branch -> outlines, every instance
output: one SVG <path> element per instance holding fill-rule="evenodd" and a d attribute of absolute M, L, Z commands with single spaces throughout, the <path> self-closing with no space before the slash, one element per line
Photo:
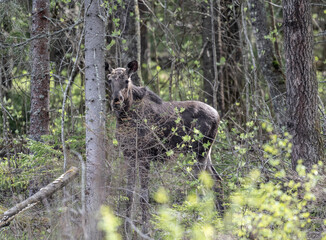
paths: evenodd
<path fill-rule="evenodd" d="M 120 217 L 125 219 L 126 221 L 126 222 L 130 223 L 131 227 L 132 228 L 137 232 L 142 239 L 153 240 L 155 240 L 149 237 L 149 236 L 145 234 L 138 228 L 137 228 L 131 219 L 125 216 L 119 215 L 121 214 L 116 213 L 116 215 Z"/>
<path fill-rule="evenodd" d="M 61 29 L 52 33 L 39 34 L 25 41 L 15 44 L 8 44 L 0 42 L 0 48 L 17 47 L 19 47 L 27 44 L 35 39 L 38 39 L 47 37 L 51 37 L 67 30 L 70 30 L 82 23 L 83 23 L 83 19 L 81 19 L 76 22 L 68 27 Z"/>
<path fill-rule="evenodd" d="M 50 196 L 58 190 L 65 186 L 66 185 L 77 176 L 78 170 L 76 167 L 71 167 L 70 169 L 58 178 L 48 185 L 40 190 L 32 196 L 8 210 L 2 215 L 0 222 L 0 228 L 4 227 L 9 225 L 16 215 L 34 206 L 41 201 L 41 200 Z"/>
<path fill-rule="evenodd" d="M 326 35 L 326 31 L 322 31 L 324 32 L 320 32 L 314 35 L 314 37 L 325 36 Z"/>

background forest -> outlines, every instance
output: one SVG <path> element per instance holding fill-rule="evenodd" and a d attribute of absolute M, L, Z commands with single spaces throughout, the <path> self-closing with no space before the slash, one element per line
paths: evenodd
<path fill-rule="evenodd" d="M 151 0 L 0 0 L 0 206 L 0 239 L 117 239 L 326 239 L 325 144 L 326 120 L 326 2 L 322 0 L 243 0 Z M 149 182 L 149 227 L 145 229 L 140 214 L 140 179 L 136 176 L 131 217 L 126 216 L 128 198 L 126 192 L 128 173 L 124 158 L 115 136 L 116 120 L 110 104 L 110 90 L 107 78 L 111 68 L 124 67 L 132 60 L 137 60 L 140 67 L 132 79 L 135 85 L 146 86 L 166 101 L 200 100 L 214 107 L 221 116 L 217 139 L 212 147 L 212 162 L 223 179 L 223 212 L 215 210 L 214 200 L 217 196 L 212 189 L 212 178 L 203 172 L 197 181 L 192 171 L 195 160 L 191 153 L 177 155 L 170 151 L 165 162 L 152 162 Z M 78 176 L 66 186 L 49 197 L 39 199 L 38 204 L 22 211 L 9 224 L 4 224 L 6 211 L 34 194 L 72 167 L 78 167 Z"/>

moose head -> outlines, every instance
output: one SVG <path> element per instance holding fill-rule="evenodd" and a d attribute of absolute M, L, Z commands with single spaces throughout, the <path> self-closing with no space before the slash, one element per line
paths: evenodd
<path fill-rule="evenodd" d="M 108 80 L 111 87 L 111 103 L 112 109 L 116 110 L 117 111 L 122 110 L 126 107 L 130 106 L 130 104 L 129 104 L 132 100 L 132 90 L 131 86 L 132 84 L 131 79 L 131 75 L 137 71 L 138 67 L 138 62 L 134 60 L 134 61 L 128 63 L 127 68 L 117 68 L 112 70 L 110 74 L 108 74 Z"/>

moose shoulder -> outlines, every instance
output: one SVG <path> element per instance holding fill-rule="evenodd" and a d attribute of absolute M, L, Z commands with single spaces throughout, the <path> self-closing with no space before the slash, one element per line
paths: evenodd
<path fill-rule="evenodd" d="M 197 158 L 197 162 L 195 165 L 196 174 L 201 170 L 206 170 L 211 173 L 214 178 L 218 183 L 221 179 L 212 164 L 210 154 L 212 145 L 216 137 L 219 120 L 219 116 L 216 110 L 207 104 L 197 101 L 178 101 L 166 102 L 150 90 L 144 87 L 138 87 L 132 84 L 130 77 L 138 68 L 138 64 L 135 60 L 128 64 L 127 68 L 115 68 L 108 76 L 111 87 L 111 103 L 117 119 L 117 131 L 116 136 L 125 158 L 131 168 L 128 181 L 128 186 L 132 192 L 135 180 L 133 175 L 135 164 L 135 159 L 139 160 L 142 195 L 144 203 L 148 201 L 148 174 L 150 161 L 159 160 L 164 160 L 166 157 L 174 152 L 194 152 Z M 146 223 L 145 209 L 144 207 L 143 219 Z M 128 196 L 130 200 L 133 196 Z"/>

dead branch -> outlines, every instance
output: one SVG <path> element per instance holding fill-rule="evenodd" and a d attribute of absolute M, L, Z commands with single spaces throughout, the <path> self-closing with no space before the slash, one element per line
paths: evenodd
<path fill-rule="evenodd" d="M 68 171 L 61 175 L 61 176 L 45 187 L 41 189 L 36 193 L 32 196 L 8 210 L 1 216 L 0 225 L 0 229 L 3 227 L 8 226 L 15 216 L 20 213 L 34 206 L 41 201 L 41 200 L 50 196 L 58 190 L 65 186 L 77 176 L 78 170 L 76 167 L 71 167 Z"/>

